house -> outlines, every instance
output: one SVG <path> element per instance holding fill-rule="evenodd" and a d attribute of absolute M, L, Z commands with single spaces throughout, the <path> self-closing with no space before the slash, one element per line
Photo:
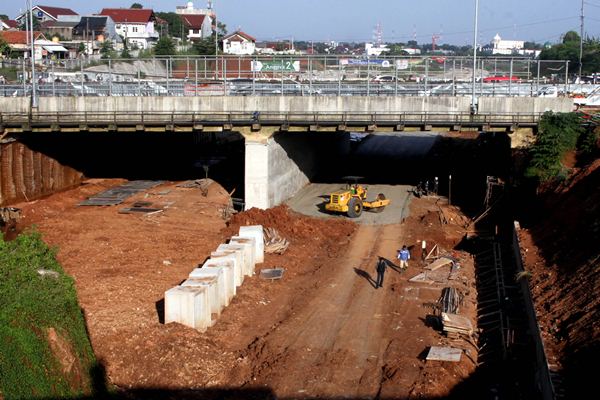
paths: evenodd
<path fill-rule="evenodd" d="M 106 8 L 101 11 L 99 15 L 109 17 L 114 21 L 116 33 L 124 38 L 129 45 L 144 49 L 150 48 L 158 40 L 159 35 L 155 28 L 156 17 L 152 9 L 124 9 Z"/>
<path fill-rule="evenodd" d="M 43 33 L 38 31 L 33 32 L 34 38 L 34 60 L 40 60 L 54 56 L 61 58 L 69 52 L 59 43 L 47 40 Z M 31 31 L 1 31 L 0 35 L 9 45 L 13 54 L 21 53 L 20 56 L 25 58 L 29 58 L 30 53 L 29 36 Z"/>
<path fill-rule="evenodd" d="M 0 31 L 3 30 L 8 30 L 9 28 L 9 26 L 5 21 L 1 20 L 0 21 Z"/>
<path fill-rule="evenodd" d="M 96 40 L 102 42 L 105 40 L 109 40 L 120 44 L 122 40 L 116 30 L 116 25 L 110 16 L 83 16 L 78 24 L 74 26 L 72 35 L 74 40 L 92 41 Z"/>
<path fill-rule="evenodd" d="M 239 30 L 228 35 L 223 38 L 223 51 L 225 54 L 244 55 L 250 55 L 255 53 L 256 47 L 256 39 L 249 35 Z"/>
<path fill-rule="evenodd" d="M 206 38 L 212 36 L 212 17 L 205 15 L 190 15 L 184 14 L 180 16 L 181 20 L 184 27 L 188 32 L 186 36 L 188 40 L 197 40 Z"/>
<path fill-rule="evenodd" d="M 74 27 L 78 24 L 78 21 L 64 21 L 60 20 L 54 21 L 50 20 L 41 23 L 39 28 L 47 37 L 51 38 L 55 37 L 59 37 L 63 40 L 71 40 L 73 35 L 72 31 Z"/>
<path fill-rule="evenodd" d="M 496 34 L 491 43 L 491 51 L 493 55 L 499 54 L 502 55 L 511 55 L 516 54 L 528 56 L 538 57 L 542 50 L 537 50 L 525 49 L 524 41 L 512 40 L 503 40 L 498 33 Z"/>
<path fill-rule="evenodd" d="M 32 7 L 33 16 L 41 23 L 48 21 L 56 21 L 62 16 L 77 16 L 78 14 L 74 11 L 68 8 L 64 8 L 39 5 Z M 25 12 L 17 17 L 16 20 L 20 26 L 24 21 L 26 14 L 28 17 L 29 13 Z"/>

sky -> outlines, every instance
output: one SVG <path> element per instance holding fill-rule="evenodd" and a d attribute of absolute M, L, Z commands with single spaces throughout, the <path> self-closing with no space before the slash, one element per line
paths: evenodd
<path fill-rule="evenodd" d="M 433 35 L 441 36 L 436 42 L 460 45 L 472 44 L 473 38 L 475 0 L 231 0 L 214 0 L 213 4 L 219 20 L 225 23 L 229 32 L 239 29 L 261 40 L 353 41 L 357 42 L 372 41 L 377 24 L 381 26 L 383 42 L 406 42 L 415 38 L 420 43 L 430 43 Z M 562 34 L 569 30 L 579 31 L 581 0 L 480 0 L 478 44 L 487 44 L 497 32 L 503 39 L 533 41 L 541 43 L 559 41 Z M 81 14 L 97 13 L 104 7 L 129 7 L 135 0 L 44 0 L 36 4 L 60 7 L 68 7 Z M 585 28 L 586 35 L 600 37 L 600 0 L 584 0 Z M 174 11 L 176 5 L 185 5 L 186 0 L 137 0 L 147 8 L 152 8 L 156 11 Z M 0 0 L 0 14 L 6 14 L 13 18 L 26 6 L 26 0 Z M 207 0 L 196 0 L 194 4 L 196 8 L 206 7 Z"/>

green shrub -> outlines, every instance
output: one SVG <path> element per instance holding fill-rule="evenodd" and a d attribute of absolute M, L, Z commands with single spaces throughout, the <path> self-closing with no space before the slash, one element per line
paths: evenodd
<path fill-rule="evenodd" d="M 88 392 L 90 385 L 88 374 L 94 362 L 94 357 L 86 330 L 84 320 L 77 299 L 73 279 L 65 274 L 55 257 L 55 250 L 51 249 L 43 242 L 39 233 L 32 231 L 17 237 L 14 241 L 6 242 L 0 237 L 0 391 L 6 400 L 11 399 L 71 397 Z M 52 328 L 71 344 L 82 373 L 83 387 L 77 387 L 63 374 L 58 360 L 53 356 L 47 340 L 48 328 Z M 54 271 L 53 275 L 41 276 L 37 270 Z"/>
<path fill-rule="evenodd" d="M 539 125 L 539 129 L 536 142 L 531 149 L 531 158 L 527 169 L 525 175 L 542 183 L 555 179 L 565 174 L 565 168 L 562 163 L 562 159 L 567 152 L 575 149 L 579 138 L 582 132 L 581 121 L 578 115 L 574 113 L 556 113 L 548 112 L 543 115 Z"/>

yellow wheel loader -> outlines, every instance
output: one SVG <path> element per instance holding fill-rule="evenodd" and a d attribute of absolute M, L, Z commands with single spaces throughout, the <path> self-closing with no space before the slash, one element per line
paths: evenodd
<path fill-rule="evenodd" d="M 383 193 L 379 193 L 374 201 L 367 201 L 367 195 L 368 189 L 357 183 L 360 177 L 351 176 L 343 178 L 348 182 L 345 188 L 334 192 L 329 195 L 329 200 L 325 206 L 326 211 L 345 213 L 351 218 L 358 218 L 362 213 L 363 209 L 371 210 L 378 213 L 383 211 L 386 206 L 390 204 L 390 200 L 386 198 Z"/>

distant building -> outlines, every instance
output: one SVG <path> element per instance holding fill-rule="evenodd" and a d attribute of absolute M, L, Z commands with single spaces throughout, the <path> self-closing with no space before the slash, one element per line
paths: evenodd
<path fill-rule="evenodd" d="M 539 50 L 535 50 L 525 49 L 524 41 L 514 40 L 503 40 L 498 33 L 496 34 L 491 43 L 491 51 L 493 55 L 515 55 L 515 54 L 527 56 L 532 56 L 537 57 L 542 52 Z"/>
<path fill-rule="evenodd" d="M 0 31 L 3 30 L 8 30 L 10 28 L 8 24 L 5 21 L 1 20 L 0 21 Z"/>
<path fill-rule="evenodd" d="M 237 31 L 228 35 L 223 38 L 223 51 L 225 54 L 244 55 L 250 55 L 255 53 L 256 47 L 256 39 L 253 37 L 241 31 Z"/>
<path fill-rule="evenodd" d="M 421 53 L 421 49 L 415 48 L 402 48 L 402 51 L 409 55 L 420 55 Z"/>
<path fill-rule="evenodd" d="M 379 45 L 375 46 L 374 44 L 370 43 L 365 43 L 365 54 L 368 56 L 374 56 L 378 57 L 385 52 L 389 52 L 391 50 L 385 45 Z"/>
<path fill-rule="evenodd" d="M 33 16 L 40 22 L 52 21 L 56 21 L 62 16 L 77 16 L 78 14 L 74 11 L 68 8 L 64 8 L 47 6 L 43 6 L 37 5 L 32 8 Z M 24 21 L 25 15 L 29 15 L 27 11 L 17 17 L 16 20 L 20 26 Z"/>
<path fill-rule="evenodd" d="M 176 13 L 180 18 L 184 27 L 187 31 L 186 38 L 192 41 L 206 38 L 211 36 L 213 32 L 213 28 L 215 17 L 212 7 L 209 1 L 209 7 L 205 9 L 196 9 L 193 2 L 189 1 L 186 6 L 176 6 Z"/>
<path fill-rule="evenodd" d="M 206 38 L 211 36 L 213 31 L 212 26 L 212 21 L 211 17 L 206 15 L 201 15 L 185 14 L 180 16 L 181 20 L 184 27 L 187 31 L 187 39 L 192 41 Z"/>
<path fill-rule="evenodd" d="M 141 49 L 149 49 L 158 40 L 159 35 L 155 28 L 156 17 L 152 9 L 122 9 L 106 8 L 101 11 L 99 15 L 104 16 L 108 16 L 114 21 L 117 34 L 122 36 L 126 40 L 128 44 L 136 46 Z"/>
<path fill-rule="evenodd" d="M 68 54 L 68 50 L 59 43 L 47 40 L 43 33 L 38 31 L 33 32 L 34 40 L 34 59 L 39 60 L 56 56 L 58 58 L 63 58 Z M 11 49 L 11 52 L 19 57 L 28 58 L 30 57 L 30 50 L 29 39 L 30 31 L 11 31 L 5 30 L 0 32 L 0 37 L 6 41 Z"/>
<path fill-rule="evenodd" d="M 119 44 L 123 41 L 116 30 L 116 24 L 110 16 L 83 16 L 78 24 L 73 29 L 73 39 L 86 41 L 89 40 L 96 40 L 102 42 L 105 40 L 109 40 Z"/>
<path fill-rule="evenodd" d="M 59 37 L 63 40 L 71 40 L 73 35 L 73 29 L 78 23 L 78 21 L 64 21 L 58 20 L 56 21 L 50 20 L 41 23 L 39 28 L 47 37 L 51 38 L 55 37 Z"/>

